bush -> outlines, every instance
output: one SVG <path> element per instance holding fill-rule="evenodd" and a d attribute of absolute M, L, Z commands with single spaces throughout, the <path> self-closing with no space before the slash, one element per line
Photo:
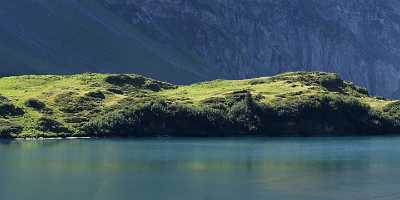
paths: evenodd
<path fill-rule="evenodd" d="M 238 91 L 222 97 L 204 100 L 201 106 L 196 108 L 177 104 L 173 104 L 154 99 L 146 103 L 128 104 L 109 113 L 105 113 L 100 117 L 89 121 L 81 130 L 83 134 L 101 136 L 134 136 L 138 137 L 149 136 L 227 136 L 250 135 L 281 136 L 329 136 L 352 135 L 366 135 L 384 133 L 392 133 L 400 127 L 400 120 L 393 118 L 383 113 L 374 111 L 367 105 L 352 97 L 337 94 L 333 95 L 319 95 L 315 96 L 295 95 L 267 105 L 259 102 L 247 91 Z"/>
<path fill-rule="evenodd" d="M 144 86 L 144 88 L 149 90 L 156 91 L 156 92 L 161 90 L 162 89 L 159 83 L 155 82 L 147 82 Z"/>
<path fill-rule="evenodd" d="M 125 89 L 129 89 L 129 85 L 131 87 L 150 90 L 155 91 L 159 91 L 162 89 L 169 89 L 177 87 L 171 84 L 151 79 L 146 78 L 142 76 L 136 75 L 128 75 L 122 74 L 120 75 L 113 75 L 109 76 L 104 80 L 108 83 L 122 87 L 125 87 Z"/>
<path fill-rule="evenodd" d="M 108 83 L 115 85 L 121 86 L 126 85 L 130 85 L 138 87 L 140 87 L 145 84 L 146 79 L 144 77 L 140 76 L 136 76 L 130 75 L 121 74 L 119 75 L 112 75 L 105 78 L 105 81 Z"/>
<path fill-rule="evenodd" d="M 105 116 L 93 120 L 82 129 L 83 133 L 91 135 L 104 136 L 158 136 L 166 135 L 175 136 L 208 136 L 211 134 L 215 136 L 220 135 L 224 135 L 228 130 L 232 130 L 226 127 L 229 125 L 222 112 L 208 108 L 198 109 L 180 105 L 174 105 L 161 101 L 156 101 L 134 106 L 135 107 L 129 106 L 105 115 Z"/>
<path fill-rule="evenodd" d="M 285 129 L 285 123 L 287 130 L 292 129 L 288 132 L 294 132 L 298 135 L 306 136 L 311 135 L 339 135 L 344 134 L 367 135 L 373 133 L 371 132 L 377 133 L 381 131 L 381 127 L 373 125 L 372 121 L 375 120 L 372 116 L 370 107 L 354 98 L 342 95 L 320 95 L 322 96 L 306 97 L 303 96 L 277 102 L 274 107 L 278 115 L 274 124 L 281 128 Z"/>
<path fill-rule="evenodd" d="M 27 100 L 26 99 L 25 104 L 28 108 L 29 107 L 33 108 L 37 110 L 43 110 L 45 107 L 46 109 L 46 107 L 45 103 L 44 103 L 37 99 L 31 98 Z"/>
<path fill-rule="evenodd" d="M 103 92 L 101 91 L 94 91 L 86 93 L 86 96 L 89 97 L 95 98 L 98 99 L 105 99 L 105 96 Z"/>
<path fill-rule="evenodd" d="M 0 101 L 0 116 L 19 116 L 24 114 L 24 111 L 20 108 L 17 107 L 11 103 L 1 103 Z"/>
<path fill-rule="evenodd" d="M 37 125 L 38 130 L 45 132 L 62 133 L 70 133 L 71 131 L 66 128 L 63 124 L 49 117 L 45 116 L 46 117 L 42 117 L 38 120 Z"/>
<path fill-rule="evenodd" d="M 263 78 L 265 79 L 254 79 L 249 81 L 249 84 L 252 85 L 265 84 L 271 82 L 271 80 L 269 79 Z"/>
<path fill-rule="evenodd" d="M 115 94 L 124 94 L 124 91 L 121 90 L 117 88 L 110 88 L 106 90 L 108 91 Z"/>
<path fill-rule="evenodd" d="M 384 105 L 383 111 L 386 112 L 387 112 L 394 115 L 399 115 L 400 113 L 400 101 L 396 101 L 391 103 L 390 103 L 385 106 Z"/>
<path fill-rule="evenodd" d="M 248 96 L 241 99 L 235 93 L 235 98 L 226 104 L 232 104 L 232 107 L 227 106 L 223 109 L 216 109 L 210 106 L 206 106 L 199 108 L 195 108 L 177 104 L 172 104 L 162 101 L 153 101 L 135 106 L 131 104 L 110 113 L 107 113 L 103 116 L 90 121 L 82 130 L 83 134 L 102 136 L 158 136 L 162 135 L 177 136 L 212 136 L 241 135 L 251 133 L 260 133 L 261 129 L 260 121 L 258 114 L 260 108 L 256 102 L 254 102 L 250 94 L 246 93 Z"/>
<path fill-rule="evenodd" d="M 255 103 L 250 94 L 251 93 L 246 93 L 244 97 L 242 98 L 235 98 L 236 102 L 229 108 L 228 113 L 228 117 L 233 123 L 237 125 L 238 130 L 242 130 L 247 133 L 257 132 L 260 131 L 261 124 L 260 123 L 261 121 L 259 115 L 258 117 L 259 108 L 256 102 Z"/>
<path fill-rule="evenodd" d="M 2 120 L 0 120 L 0 138 L 12 138 L 16 135 L 17 135 L 21 132 L 23 128 L 19 125 L 12 123 L 8 121 Z"/>
<path fill-rule="evenodd" d="M 64 120 L 66 123 L 81 123 L 89 121 L 87 117 L 79 116 L 68 116 L 70 117 L 65 117 Z"/>
<path fill-rule="evenodd" d="M 17 107 L 13 104 L 5 97 L 0 95 L 0 116 L 4 116 L 2 117 L 9 116 L 16 116 L 23 115 L 24 113 L 24 111 L 20 108 Z"/>
<path fill-rule="evenodd" d="M 344 81 L 336 74 L 328 74 L 330 75 L 322 76 L 321 76 L 319 80 L 318 79 L 319 83 L 320 84 L 324 87 L 329 91 L 341 91 L 344 87 Z"/>

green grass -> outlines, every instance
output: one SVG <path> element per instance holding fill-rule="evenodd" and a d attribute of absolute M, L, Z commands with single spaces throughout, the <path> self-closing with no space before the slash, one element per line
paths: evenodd
<path fill-rule="evenodd" d="M 298 84 L 296 87 L 292 87 L 293 84 L 287 84 L 282 81 L 275 82 L 271 81 L 267 78 L 261 78 L 257 80 L 267 80 L 266 82 L 261 84 L 251 85 L 250 82 L 258 79 L 244 80 L 218 80 L 214 81 L 195 84 L 187 86 L 182 86 L 174 90 L 167 90 L 160 93 L 160 95 L 174 100 L 187 99 L 186 101 L 190 101 L 196 104 L 200 103 L 200 102 L 213 97 L 223 97 L 233 92 L 245 90 L 249 91 L 254 95 L 260 95 L 264 96 L 266 101 L 270 100 L 274 98 L 278 95 L 283 95 L 296 92 L 308 92 L 309 87 Z"/>
<path fill-rule="evenodd" d="M 330 91 L 318 84 L 308 84 L 298 80 L 299 77 L 303 77 L 305 75 L 318 77 L 325 76 L 330 76 L 333 74 L 327 73 L 316 73 L 318 74 L 299 72 L 289 72 L 272 77 L 265 77 L 243 80 L 218 80 L 194 84 L 187 86 L 181 86 L 174 90 L 167 90 L 160 92 L 161 96 L 177 101 L 190 102 L 194 104 L 198 104 L 207 99 L 215 97 L 223 97 L 232 92 L 246 90 L 250 92 L 253 96 L 259 95 L 263 96 L 263 103 L 270 103 L 278 99 L 289 98 L 292 96 L 315 96 L 330 93 L 334 93 L 344 95 L 353 96 L 353 95 Z M 380 100 L 376 98 L 365 95 L 360 95 L 359 99 L 375 108 L 379 109 L 391 101 L 385 100 Z M 350 89 L 350 93 L 359 93 Z"/>
<path fill-rule="evenodd" d="M 62 133 L 44 132 L 38 128 L 38 121 L 44 117 L 57 121 L 71 131 L 66 134 L 71 136 L 78 133 L 79 128 L 89 121 L 128 103 L 134 105 L 157 99 L 165 100 L 172 103 L 185 105 L 191 107 L 204 107 L 206 101 L 215 98 L 226 98 L 235 93 L 245 91 L 256 97 L 260 103 L 273 107 L 284 102 L 288 103 L 320 96 L 329 95 L 346 96 L 354 98 L 378 111 L 382 111 L 385 106 L 395 101 L 368 96 L 361 89 L 348 82 L 340 80 L 335 74 L 312 72 L 293 72 L 281 74 L 276 76 L 242 80 L 217 80 L 181 86 L 175 86 L 144 77 L 145 84 L 140 85 L 130 84 L 113 84 L 106 81 L 110 77 L 119 78 L 119 75 L 111 74 L 99 74 L 89 73 L 63 76 L 59 75 L 33 75 L 6 77 L 0 78 L 0 94 L 8 99 L 12 104 L 24 110 L 24 114 L 19 116 L 5 116 L 1 117 L 8 122 L 17 124 L 23 127 L 22 132 L 12 136 L 15 137 L 53 137 L 58 136 Z M 45 104 L 45 109 L 41 110 L 29 107 L 25 104 L 28 99 L 35 99 Z M 97 93 L 104 94 L 104 99 L 92 97 L 89 93 Z M 160 86 L 161 90 L 151 90 L 147 85 Z M 133 78 L 142 76 L 134 75 L 126 75 Z"/>

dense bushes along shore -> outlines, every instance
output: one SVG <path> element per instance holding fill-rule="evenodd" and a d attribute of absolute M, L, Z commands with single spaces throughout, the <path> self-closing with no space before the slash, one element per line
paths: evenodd
<path fill-rule="evenodd" d="M 86 124 L 82 130 L 82 135 L 99 136 L 161 136 L 165 135 L 174 136 L 325 136 L 356 135 L 369 135 L 383 133 L 388 134 L 397 132 L 400 128 L 397 119 L 383 113 L 371 110 L 369 106 L 353 98 L 334 95 L 321 96 L 307 99 L 298 99 L 298 101 L 283 102 L 274 106 L 258 103 L 248 91 L 234 95 L 222 102 L 215 103 L 202 107 L 195 108 L 177 104 L 169 104 L 161 100 L 144 103 L 140 105 L 128 105 L 118 110 L 96 119 Z"/>

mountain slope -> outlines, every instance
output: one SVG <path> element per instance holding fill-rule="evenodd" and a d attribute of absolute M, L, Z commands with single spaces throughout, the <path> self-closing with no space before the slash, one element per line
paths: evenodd
<path fill-rule="evenodd" d="M 175 44 L 202 57 L 209 65 L 222 72 L 224 78 L 243 78 L 264 75 L 271 75 L 286 71 L 293 71 L 300 70 L 337 72 L 343 77 L 369 88 L 372 94 L 398 98 L 400 86 L 400 73 L 398 65 L 400 61 L 400 2 L 393 0 L 256 0 L 149 0 L 145 1 L 137 0 L 98 0 L 111 10 L 121 16 L 136 27 L 140 26 L 145 27 L 152 36 L 171 45 Z M 175 37 L 178 33 L 182 37 Z"/>
<path fill-rule="evenodd" d="M 398 65 L 400 61 L 400 3 L 395 0 L 262 0 L 78 0 L 20 0 L 2 2 L 0 9 L 0 74 L 31 73 L 68 73 L 89 71 L 100 72 L 134 72 L 176 83 L 186 83 L 217 78 L 237 79 L 276 74 L 287 71 L 323 71 L 339 73 L 342 77 L 368 88 L 372 94 L 400 98 L 400 73 Z"/>
<path fill-rule="evenodd" d="M 142 32 L 134 27 L 130 26 L 94 1 L 88 1 L 64 0 L 60 1 L 44 0 L 22 0 L 3 2 L 0 8 L 0 51 L 1 55 L 0 62 L 0 74 L 31 73 L 65 73 L 90 71 L 105 72 L 133 72 L 145 74 L 165 80 L 176 81 L 176 77 L 181 77 L 179 82 L 191 82 L 197 80 L 203 80 L 216 73 L 209 73 L 204 65 L 194 57 L 170 48 L 146 37 Z"/>
<path fill-rule="evenodd" d="M 18 76 L 0 78 L 0 137 L 53 137 L 86 136 L 108 137 L 115 136 L 228 136 L 254 135 L 261 136 L 322 136 L 399 134 L 400 128 L 399 122 L 400 110 L 400 102 L 369 96 L 366 90 L 339 78 L 336 74 L 315 72 L 293 72 L 270 77 L 240 80 L 218 80 L 183 86 L 175 85 L 132 74 L 83 74 L 63 76 L 55 75 L 40 75 Z"/>

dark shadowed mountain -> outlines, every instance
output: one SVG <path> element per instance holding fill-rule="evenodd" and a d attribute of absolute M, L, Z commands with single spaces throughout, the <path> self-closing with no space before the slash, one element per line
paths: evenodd
<path fill-rule="evenodd" d="M 218 77 L 235 79 L 275 74 L 280 72 L 301 70 L 337 72 L 344 78 L 369 88 L 372 94 L 394 97 L 400 97 L 400 73 L 398 65 L 400 58 L 400 3 L 395 0 L 207 0 L 19 0 L 3 2 L 0 8 L 0 51 L 1 73 L 27 73 L 95 71 L 100 72 L 133 72 L 140 73 L 164 80 L 180 83 L 209 79 Z"/>
<path fill-rule="evenodd" d="M 138 28 L 129 24 L 105 8 L 99 3 L 94 1 L 62 0 L 20 0 L 16 1 L 5 1 L 0 8 L 0 74 L 29 73 L 69 73 L 86 71 L 107 72 L 133 72 L 145 74 L 174 82 L 187 82 L 203 80 L 215 74 L 208 69 L 197 57 L 162 44 L 148 37 Z"/>

